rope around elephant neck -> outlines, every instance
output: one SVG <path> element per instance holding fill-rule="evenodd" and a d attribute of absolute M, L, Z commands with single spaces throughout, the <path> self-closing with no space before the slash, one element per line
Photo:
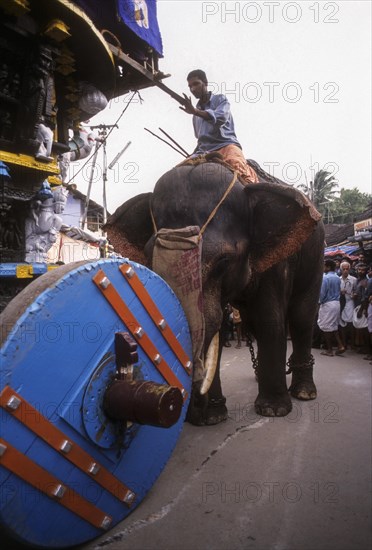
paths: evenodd
<path fill-rule="evenodd" d="M 228 187 L 220 200 L 216 206 L 210 214 L 208 218 L 202 227 L 199 233 L 198 237 L 198 241 L 200 241 L 205 230 L 208 225 L 216 214 L 218 210 L 230 192 L 234 185 L 237 180 L 238 175 L 235 170 L 233 177 Z M 150 204 L 150 212 L 151 218 L 153 225 L 155 235 L 158 231 L 154 217 L 152 207 Z"/>
<path fill-rule="evenodd" d="M 210 223 L 217 212 L 219 208 L 230 192 L 232 188 L 237 180 L 238 175 L 236 171 L 234 171 L 233 179 L 231 181 L 223 196 L 222 197 L 219 202 L 213 210 L 199 232 L 198 238 L 199 242 L 205 230 L 209 223 Z"/>

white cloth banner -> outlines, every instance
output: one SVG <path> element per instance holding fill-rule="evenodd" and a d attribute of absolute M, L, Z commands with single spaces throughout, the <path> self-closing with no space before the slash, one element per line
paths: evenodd
<path fill-rule="evenodd" d="M 98 246 L 84 241 L 73 239 L 62 233 L 58 233 L 56 241 L 48 251 L 48 263 L 53 263 L 62 262 L 66 264 L 82 260 L 93 261 L 100 259 L 100 250 Z"/>

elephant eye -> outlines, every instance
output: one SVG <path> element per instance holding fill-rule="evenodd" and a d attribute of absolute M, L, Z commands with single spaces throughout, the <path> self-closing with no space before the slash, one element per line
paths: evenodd
<path fill-rule="evenodd" d="M 214 261 L 210 274 L 213 277 L 218 277 L 224 274 L 228 268 L 230 260 L 230 259 L 228 254 L 223 254 L 225 255 L 221 256 Z"/>

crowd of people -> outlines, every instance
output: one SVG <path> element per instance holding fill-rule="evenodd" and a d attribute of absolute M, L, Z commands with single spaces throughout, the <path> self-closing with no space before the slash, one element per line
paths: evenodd
<path fill-rule="evenodd" d="M 339 260 L 325 259 L 323 280 L 319 300 L 319 310 L 314 335 L 313 347 L 322 348 L 321 354 L 326 356 L 343 355 L 348 349 L 364 355 L 367 360 L 372 364 L 372 263 L 368 266 L 364 256 L 360 255 L 357 260 L 352 261 L 349 257 Z M 242 341 L 246 341 L 248 346 L 253 337 L 242 328 L 242 321 L 239 310 L 227 304 L 223 313 L 223 321 L 221 331 L 224 347 L 231 347 L 230 340 L 237 340 L 236 348 L 242 348 Z"/>
<path fill-rule="evenodd" d="M 356 261 L 352 262 L 347 258 L 339 260 L 325 259 L 324 264 L 324 273 L 319 301 L 319 311 L 317 323 L 323 337 L 323 349 L 322 354 L 328 356 L 343 355 L 348 348 L 364 354 L 366 359 L 372 363 L 372 265 L 367 265 L 364 255 L 360 255 Z"/>

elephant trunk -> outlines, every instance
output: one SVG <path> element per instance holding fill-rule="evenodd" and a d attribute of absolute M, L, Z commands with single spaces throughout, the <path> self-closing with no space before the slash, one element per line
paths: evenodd
<path fill-rule="evenodd" d="M 209 266 L 202 263 L 202 249 L 200 235 L 200 230 L 198 226 L 189 226 L 178 229 L 170 229 L 162 228 L 157 232 L 153 247 L 152 264 L 153 270 L 166 280 L 180 300 L 188 320 L 193 346 L 193 382 L 201 387 L 201 394 L 206 394 L 213 380 L 217 366 L 219 338 L 218 333 L 222 319 L 222 313 L 220 309 L 220 285 L 213 282 L 207 284 L 203 272 L 209 273 Z"/>

